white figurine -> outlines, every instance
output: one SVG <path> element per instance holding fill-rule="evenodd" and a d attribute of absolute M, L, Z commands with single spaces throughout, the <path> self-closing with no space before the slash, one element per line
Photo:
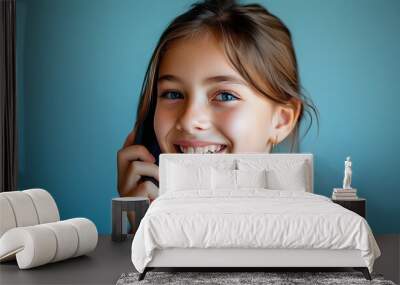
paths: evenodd
<path fill-rule="evenodd" d="M 347 157 L 345 163 L 344 177 L 343 182 L 343 189 L 352 189 L 351 185 L 352 173 L 352 165 L 351 158 L 349 157 Z"/>

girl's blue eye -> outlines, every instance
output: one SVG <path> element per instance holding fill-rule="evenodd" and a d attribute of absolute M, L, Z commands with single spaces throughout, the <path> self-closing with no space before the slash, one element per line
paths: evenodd
<path fill-rule="evenodd" d="M 214 98 L 218 101 L 232 101 L 237 100 L 239 99 L 235 96 L 229 93 L 226 92 L 222 92 L 220 93 Z"/>
<path fill-rule="evenodd" d="M 213 98 L 216 99 L 214 100 L 223 102 L 232 101 L 238 100 L 239 98 L 227 92 L 221 92 L 216 96 Z M 184 97 L 180 92 L 174 91 L 169 91 L 162 93 L 160 97 L 171 100 L 183 99 Z"/>
<path fill-rule="evenodd" d="M 178 99 L 182 99 L 183 97 L 184 96 L 180 93 L 175 91 L 170 91 L 163 93 L 160 97 L 173 100 Z"/>

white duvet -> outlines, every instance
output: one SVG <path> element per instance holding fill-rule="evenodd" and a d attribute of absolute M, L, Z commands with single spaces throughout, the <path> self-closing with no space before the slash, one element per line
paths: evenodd
<path fill-rule="evenodd" d="M 305 192 L 293 191 L 283 191 L 260 189 L 242 189 L 238 191 L 230 192 L 208 193 L 195 191 L 173 192 L 162 195 L 153 202 L 140 224 L 132 244 L 132 261 L 136 269 L 141 273 L 152 258 L 154 249 L 175 248 L 272 248 L 331 249 L 359 249 L 367 267 L 371 273 L 374 260 L 380 256 L 380 252 L 369 226 L 362 217 L 332 202 L 328 198 L 318 195 Z"/>

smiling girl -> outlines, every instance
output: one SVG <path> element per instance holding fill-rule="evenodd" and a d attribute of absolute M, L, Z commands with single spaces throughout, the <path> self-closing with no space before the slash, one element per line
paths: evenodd
<path fill-rule="evenodd" d="M 234 1 L 214 0 L 194 4 L 189 11 L 177 17 L 166 29 L 159 40 L 148 67 L 142 89 L 135 127 L 126 140 L 123 147 L 118 153 L 118 191 L 121 196 L 148 196 L 151 200 L 158 196 L 157 184 L 143 178 L 148 176 L 158 181 L 158 154 L 163 153 L 233 153 L 270 152 L 273 147 L 289 137 L 294 145 L 298 136 L 299 124 L 305 113 L 316 113 L 314 106 L 300 91 L 300 86 L 296 58 L 290 32 L 280 19 L 268 12 L 265 8 L 258 4 L 240 5 Z"/>

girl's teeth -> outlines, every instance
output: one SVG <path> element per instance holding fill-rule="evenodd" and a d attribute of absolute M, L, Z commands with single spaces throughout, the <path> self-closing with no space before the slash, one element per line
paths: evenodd
<path fill-rule="evenodd" d="M 216 152 L 217 146 L 215 145 L 209 145 L 207 148 L 206 153 L 211 152 L 212 153 Z"/>
<path fill-rule="evenodd" d="M 185 147 L 180 145 L 179 147 L 181 152 L 184 153 L 194 154 L 192 153 L 199 154 L 216 153 L 220 151 L 224 146 L 222 145 L 210 145 L 203 147 Z"/>

